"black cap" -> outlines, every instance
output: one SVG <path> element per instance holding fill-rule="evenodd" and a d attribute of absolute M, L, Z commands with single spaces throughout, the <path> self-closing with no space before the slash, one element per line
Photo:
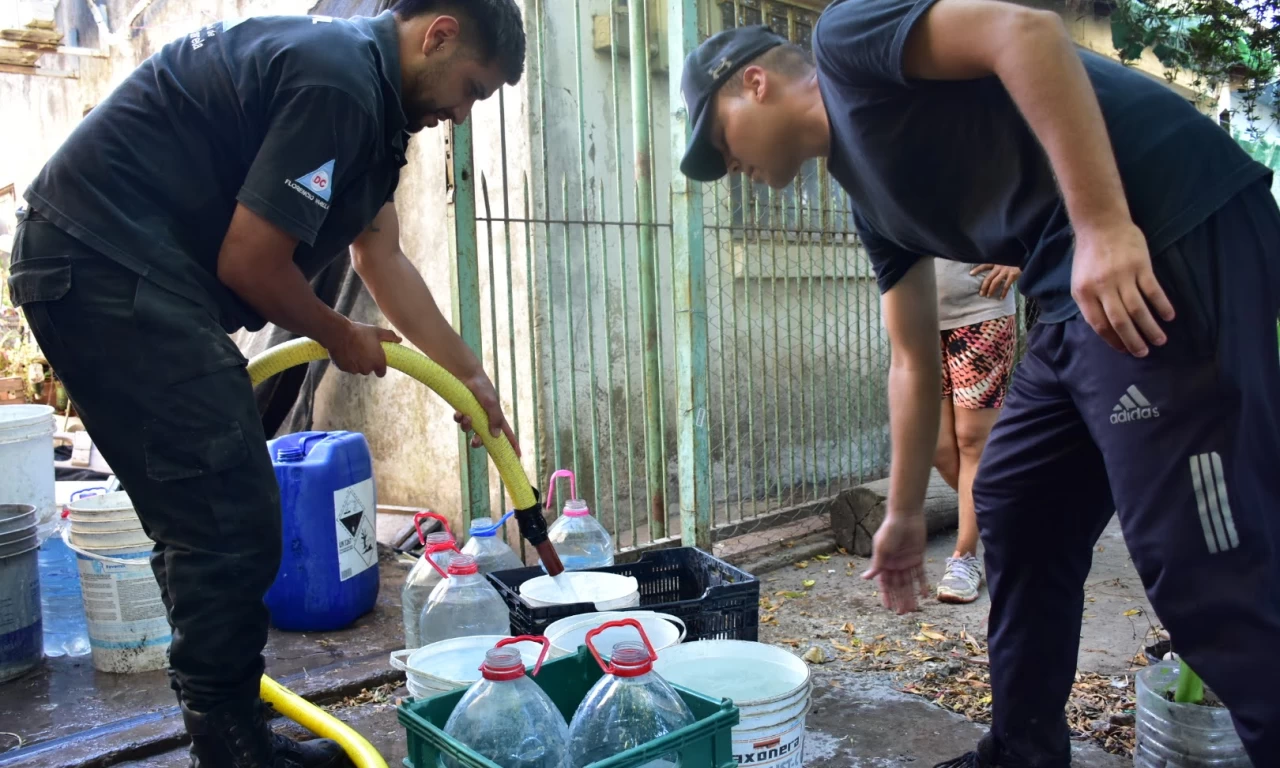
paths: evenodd
<path fill-rule="evenodd" d="M 723 84 L 752 60 L 787 41 L 766 26 L 756 25 L 723 31 L 707 39 L 686 58 L 681 85 L 684 100 L 693 128 L 689 144 L 679 167 L 687 177 L 696 181 L 709 182 L 724 177 L 727 172 L 723 157 L 711 142 L 712 113 L 710 108 L 713 98 Z"/>

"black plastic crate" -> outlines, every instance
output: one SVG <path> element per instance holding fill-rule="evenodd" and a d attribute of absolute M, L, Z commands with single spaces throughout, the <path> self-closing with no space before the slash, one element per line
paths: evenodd
<path fill-rule="evenodd" d="M 648 610 L 670 614 L 684 620 L 687 630 L 686 641 L 717 639 L 757 640 L 760 582 L 750 574 L 695 548 L 677 548 L 647 552 L 636 562 L 591 570 L 634 577 L 639 583 L 640 606 L 633 610 Z M 592 602 L 549 607 L 532 608 L 520 598 L 519 589 L 524 582 L 545 574 L 539 566 L 491 573 L 486 576 L 510 607 L 512 635 L 542 635 L 550 624 L 560 619 L 597 610 Z"/>

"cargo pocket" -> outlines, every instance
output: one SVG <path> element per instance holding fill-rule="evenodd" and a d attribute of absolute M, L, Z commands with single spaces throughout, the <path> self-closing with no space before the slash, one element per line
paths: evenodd
<path fill-rule="evenodd" d="M 64 298 L 70 290 L 72 277 L 71 270 L 71 259 L 67 256 L 51 256 L 53 257 L 18 258 L 12 266 L 8 281 L 11 299 L 14 305 L 20 307 L 37 302 L 52 302 Z"/>
<path fill-rule="evenodd" d="M 69 363 L 61 337 L 49 312 L 49 305 L 66 297 L 70 291 L 72 283 L 71 259 L 67 256 L 21 258 L 20 251 L 23 232 L 29 223 L 24 222 L 14 247 L 15 258 L 8 281 L 10 297 L 13 304 L 21 308 L 44 356 L 60 375 L 67 375 Z"/>
<path fill-rule="evenodd" d="M 144 426 L 144 446 L 147 474 L 150 479 L 159 482 L 168 482 L 218 474 L 241 465 L 248 456 L 247 446 L 240 424 L 236 421 L 187 426 L 151 418 Z"/>
<path fill-rule="evenodd" d="M 145 354 L 150 363 L 144 367 L 153 371 L 161 384 L 182 383 L 230 367 L 244 367 L 248 362 L 234 342 L 209 311 L 195 302 L 171 292 L 148 280 L 139 280 L 133 306 L 135 322 L 145 344 Z"/>

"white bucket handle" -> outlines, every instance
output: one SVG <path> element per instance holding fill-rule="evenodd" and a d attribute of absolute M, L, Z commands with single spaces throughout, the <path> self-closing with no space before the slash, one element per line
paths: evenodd
<path fill-rule="evenodd" d="M 87 558 L 107 563 L 136 567 L 150 567 L 149 558 L 138 558 L 130 559 L 116 558 L 89 552 L 74 545 L 70 540 L 70 526 L 63 526 L 61 532 L 62 539 L 68 548 L 77 554 Z"/>

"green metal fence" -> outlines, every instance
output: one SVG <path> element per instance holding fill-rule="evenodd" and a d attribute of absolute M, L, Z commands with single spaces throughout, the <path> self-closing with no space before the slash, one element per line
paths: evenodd
<path fill-rule="evenodd" d="M 528 0 L 529 73 L 520 87 L 504 89 L 493 106 L 452 131 L 449 170 L 455 322 L 471 346 L 481 351 L 517 431 L 530 473 L 543 481 L 555 467 L 574 469 L 579 489 L 625 551 L 680 541 L 710 548 L 715 540 L 822 514 L 828 500 L 842 488 L 885 474 L 888 458 L 885 386 L 888 357 L 874 281 L 852 235 L 847 203 L 819 164 L 810 163 L 792 189 L 776 193 L 735 177 L 715 185 L 689 184 L 675 169 L 689 128 L 678 88 L 683 55 L 708 34 L 732 23 L 755 23 L 764 18 L 807 46 L 817 3 L 690 0 L 634 0 L 620 5 L 592 0 Z M 462 488 L 473 516 L 488 516 L 505 505 L 498 479 L 474 451 L 467 456 Z"/>

